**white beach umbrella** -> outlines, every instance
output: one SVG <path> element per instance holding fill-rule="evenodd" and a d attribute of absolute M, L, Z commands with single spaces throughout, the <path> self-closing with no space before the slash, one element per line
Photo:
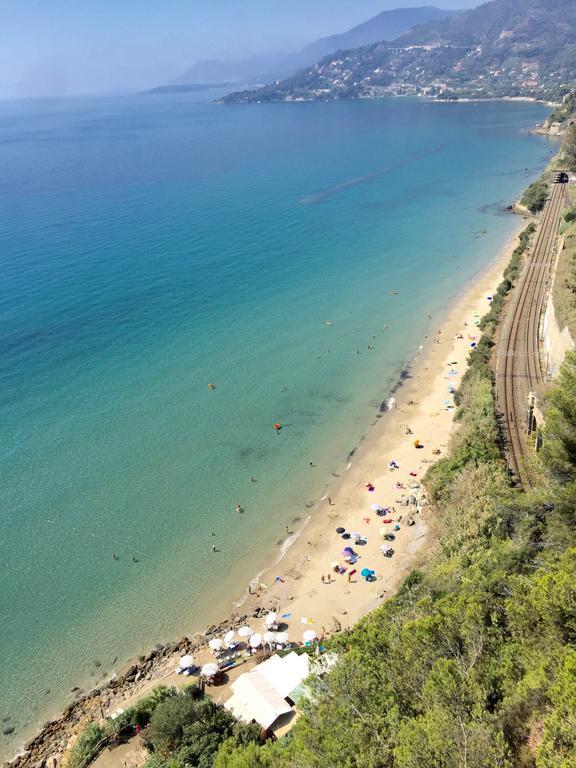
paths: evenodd
<path fill-rule="evenodd" d="M 214 651 L 218 651 L 222 649 L 223 644 L 222 640 L 218 638 L 214 638 L 210 640 L 208 644 L 210 649 Z"/>
<path fill-rule="evenodd" d="M 386 536 L 390 531 L 390 529 L 385 527 L 381 527 L 379 531 L 379 535 L 382 537 Z"/>
<path fill-rule="evenodd" d="M 378 511 L 382 509 L 381 505 L 377 504 L 373 504 L 372 503 L 371 508 L 374 511 Z"/>
<path fill-rule="evenodd" d="M 248 626 L 242 626 L 238 631 L 238 635 L 241 637 L 250 637 L 255 632 Z"/>
<path fill-rule="evenodd" d="M 194 659 L 192 655 L 185 655 L 180 658 L 178 666 L 182 669 L 188 669 L 194 666 Z"/>
<path fill-rule="evenodd" d="M 275 623 L 276 623 L 277 616 L 276 612 L 271 611 L 273 612 L 268 613 L 264 621 L 267 627 L 268 626 L 269 626 Z"/>
<path fill-rule="evenodd" d="M 263 638 L 262 637 L 259 633 L 253 633 L 249 639 L 249 643 L 252 648 L 258 648 L 262 643 Z"/>
<path fill-rule="evenodd" d="M 317 637 L 317 634 L 315 630 L 306 630 L 303 634 L 303 638 L 304 642 L 310 642 L 314 641 Z"/>
<path fill-rule="evenodd" d="M 276 642 L 280 644 L 285 644 L 289 642 L 289 636 L 288 632 L 280 632 L 276 633 Z"/>
<path fill-rule="evenodd" d="M 229 630 L 224 637 L 224 642 L 226 645 L 230 645 L 233 641 L 235 633 L 234 630 Z"/>
<path fill-rule="evenodd" d="M 219 669 L 218 665 L 214 663 L 207 663 L 202 666 L 201 671 L 201 675 L 208 677 L 212 677 L 218 673 Z"/>
<path fill-rule="evenodd" d="M 266 643 L 272 643 L 276 642 L 277 636 L 275 632 L 272 632 L 268 631 L 263 634 L 263 641 Z"/>

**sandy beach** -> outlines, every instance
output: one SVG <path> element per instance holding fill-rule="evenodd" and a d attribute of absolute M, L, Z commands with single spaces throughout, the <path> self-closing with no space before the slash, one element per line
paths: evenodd
<path fill-rule="evenodd" d="M 433 511 L 428 505 L 421 481 L 430 465 L 446 454 L 451 434 L 455 428 L 452 390 L 457 388 L 465 371 L 472 343 L 481 336 L 476 324 L 489 308 L 489 297 L 495 291 L 518 240 L 517 233 L 493 262 L 471 282 L 413 360 L 407 376 L 394 394 L 395 406 L 379 416 L 355 451 L 345 472 L 330 482 L 326 495 L 302 526 L 292 532 L 297 538 L 281 560 L 265 571 L 254 585 L 262 588 L 242 605 L 242 613 L 256 605 L 275 608 L 289 625 L 291 640 L 301 641 L 303 631 L 314 628 L 319 636 L 334 630 L 335 620 L 345 629 L 388 597 L 435 543 L 435 535 L 430 524 Z M 357 547 L 353 539 L 345 540 L 335 531 L 338 527 L 362 536 L 366 543 Z M 359 555 L 356 563 L 345 563 L 343 552 L 348 545 Z M 375 571 L 375 581 L 368 582 L 359 575 L 364 567 Z M 386 558 L 380 550 L 383 543 L 393 548 L 394 554 Z M 395 536 L 394 542 L 385 541 L 379 534 L 385 529 Z M 388 511 L 380 515 L 373 509 L 377 505 Z M 330 567 L 339 562 L 341 573 L 337 574 Z M 397 463 L 398 469 L 390 469 L 390 461 Z M 411 497 L 417 499 L 417 505 L 407 503 Z M 414 447 L 418 439 L 422 447 Z M 349 578 L 350 570 L 357 571 Z"/>

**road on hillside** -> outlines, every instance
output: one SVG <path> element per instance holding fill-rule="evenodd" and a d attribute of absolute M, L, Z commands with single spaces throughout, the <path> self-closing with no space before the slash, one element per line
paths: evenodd
<path fill-rule="evenodd" d="M 567 183 L 553 183 L 518 283 L 511 295 L 500 337 L 497 344 L 496 365 L 496 396 L 497 406 L 502 419 L 509 468 L 520 485 L 526 489 L 532 487 L 531 473 L 526 461 L 528 438 L 534 427 L 533 402 L 544 379 L 540 350 L 540 330 L 543 306 L 554 264 L 558 232 L 561 214 L 567 203 Z"/>

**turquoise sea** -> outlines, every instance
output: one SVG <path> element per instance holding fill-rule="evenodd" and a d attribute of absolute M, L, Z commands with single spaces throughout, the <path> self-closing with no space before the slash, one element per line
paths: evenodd
<path fill-rule="evenodd" d="M 548 113 L 544 106 L 524 103 L 440 104 L 411 100 L 223 107 L 179 95 L 0 103 L 0 716 L 16 730 L 0 742 L 3 756 L 13 750 L 34 725 L 67 703 L 71 686 L 92 686 L 135 652 L 202 627 L 228 610 L 278 546 L 287 523 L 306 514 L 367 428 L 429 327 L 464 285 L 497 253 L 518 222 L 500 212 L 544 166 L 554 145 L 526 131 Z"/>

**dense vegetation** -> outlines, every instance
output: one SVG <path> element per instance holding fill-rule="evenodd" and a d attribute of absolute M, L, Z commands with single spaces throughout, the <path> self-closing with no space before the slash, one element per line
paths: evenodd
<path fill-rule="evenodd" d="M 220 746 L 225 740 L 229 747 L 239 747 L 255 742 L 259 736 L 259 727 L 241 724 L 226 710 L 204 695 L 196 685 L 191 685 L 180 691 L 173 687 L 159 687 L 126 709 L 117 717 L 102 727 L 93 722 L 89 723 L 68 754 L 65 768 L 86 768 L 103 748 L 123 742 L 140 733 L 150 756 L 146 762 L 146 768 L 211 768 Z"/>
<path fill-rule="evenodd" d="M 413 572 L 397 595 L 369 615 L 334 643 L 341 653 L 340 663 L 326 679 L 313 683 L 313 694 L 289 737 L 274 744 L 238 746 L 225 741 L 215 761 L 216 768 L 484 768 L 574 768 L 576 760 L 576 353 L 567 356 L 560 378 L 549 396 L 541 484 L 534 492 L 522 493 L 512 486 L 499 449 L 499 425 L 492 394 L 491 349 L 498 305 L 484 324 L 484 337 L 473 355 L 458 395 L 460 428 L 454 435 L 449 455 L 432 468 L 427 479 L 440 536 L 440 549 L 424 571 Z M 513 270 L 500 288 L 506 292 Z"/>
<path fill-rule="evenodd" d="M 526 189 L 520 203 L 533 213 L 537 213 L 543 209 L 549 192 L 549 188 L 547 182 L 542 178 L 540 178 Z"/>
<path fill-rule="evenodd" d="M 558 262 L 553 291 L 554 304 L 556 317 L 560 328 L 567 327 L 575 339 L 576 337 L 576 206 L 565 213 L 566 224 L 563 233 L 563 245 Z"/>
<path fill-rule="evenodd" d="M 561 104 L 554 108 L 546 122 L 549 125 L 555 123 L 564 123 L 574 118 L 576 114 L 576 91 L 572 91 L 566 95 Z"/>
<path fill-rule="evenodd" d="M 292 99 L 321 99 L 369 97 L 387 94 L 423 94 L 445 98 L 472 97 L 531 97 L 559 101 L 565 96 L 576 79 L 576 27 L 572 20 L 574 8 L 572 0 L 494 0 L 447 20 L 430 22 L 419 26 L 391 43 L 380 43 L 338 52 L 326 57 L 314 66 L 301 70 L 291 77 L 260 89 L 233 94 L 226 98 L 227 102 L 247 102 Z"/>
<path fill-rule="evenodd" d="M 567 129 L 564 138 L 562 148 L 563 157 L 565 161 L 566 168 L 572 171 L 576 171 L 576 123 L 572 123 Z"/>

